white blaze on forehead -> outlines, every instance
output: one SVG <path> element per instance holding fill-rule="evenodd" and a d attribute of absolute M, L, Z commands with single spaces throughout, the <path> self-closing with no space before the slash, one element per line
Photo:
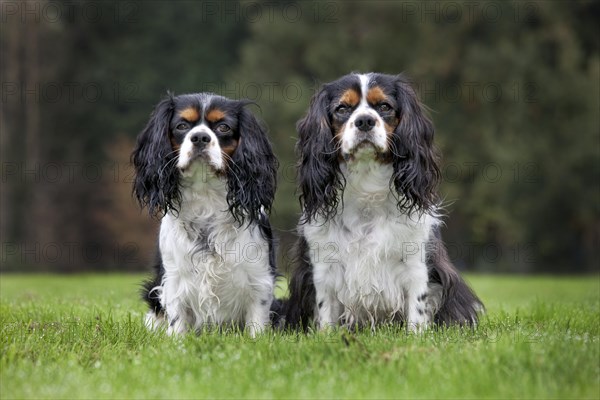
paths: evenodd
<path fill-rule="evenodd" d="M 367 95 L 369 88 L 369 84 L 371 76 L 370 72 L 369 74 L 359 74 L 358 76 L 360 81 L 361 93 L 361 105 L 367 105 L 367 100 L 366 102 Z"/>

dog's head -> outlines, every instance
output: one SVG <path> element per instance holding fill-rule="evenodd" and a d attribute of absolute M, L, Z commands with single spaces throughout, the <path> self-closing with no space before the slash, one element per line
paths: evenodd
<path fill-rule="evenodd" d="M 390 164 L 394 167 L 390 185 L 393 192 L 397 194 L 399 210 L 407 213 L 427 211 L 436 205 L 436 189 L 440 176 L 437 153 L 433 143 L 434 130 L 421 105 L 414 90 L 404 77 L 376 73 L 360 74 L 353 73 L 325 85 L 312 98 L 308 113 L 297 125 L 299 136 L 297 148 L 300 157 L 299 178 L 301 197 L 305 219 L 309 221 L 319 215 L 328 218 L 336 213 L 345 182 L 339 164 L 360 162 L 367 158 L 374 159 L 383 164 Z"/>
<path fill-rule="evenodd" d="M 156 105 L 148 123 L 138 137 L 132 160 L 136 171 L 134 193 L 141 205 L 147 207 L 152 215 L 162 215 L 170 210 L 177 210 L 181 200 L 181 182 L 185 179 L 194 179 L 194 172 L 199 168 L 204 168 L 215 176 L 227 181 L 227 203 L 236 221 L 243 222 L 246 217 L 256 221 L 262 209 L 270 210 L 275 191 L 277 163 L 264 129 L 246 106 L 249 102 L 233 100 L 209 93 L 199 93 L 176 96 L 170 95 Z"/>

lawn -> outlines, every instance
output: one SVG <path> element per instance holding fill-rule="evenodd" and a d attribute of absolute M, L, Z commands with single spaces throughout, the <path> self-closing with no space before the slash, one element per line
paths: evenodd
<path fill-rule="evenodd" d="M 143 305 L 137 295 L 140 275 L 88 275 L 66 276 L 38 275 L 0 275 L 0 398 L 240 398 L 330 398 L 351 397 L 388 398 L 600 398 L 600 280 L 598 276 L 575 277 L 469 276 L 468 280 L 486 303 L 488 311 L 476 331 L 455 329 L 409 336 L 399 329 L 382 329 L 376 332 L 349 333 L 342 331 L 304 336 L 271 332 L 254 340 L 239 333 L 190 335 L 178 340 L 146 331 L 142 324 Z"/>

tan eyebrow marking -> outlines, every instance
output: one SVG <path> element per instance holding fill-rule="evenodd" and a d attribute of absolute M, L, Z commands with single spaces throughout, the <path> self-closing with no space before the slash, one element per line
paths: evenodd
<path fill-rule="evenodd" d="M 369 104 L 378 104 L 387 100 L 387 97 L 383 91 L 379 86 L 378 86 L 371 88 L 368 92 L 366 97 Z"/>
<path fill-rule="evenodd" d="M 179 112 L 179 116 L 187 120 L 187 121 L 194 122 L 198 121 L 200 116 L 199 115 L 198 110 L 197 110 L 193 107 L 189 107 Z"/>
<path fill-rule="evenodd" d="M 349 89 L 344 92 L 340 98 L 340 103 L 344 103 L 349 105 L 353 107 L 354 106 L 358 104 L 360 100 L 360 95 L 353 89 Z"/>
<path fill-rule="evenodd" d="M 225 117 L 225 113 L 221 110 L 217 109 L 213 109 L 207 113 L 206 118 L 207 121 L 213 123 L 218 121 L 224 118 Z"/>

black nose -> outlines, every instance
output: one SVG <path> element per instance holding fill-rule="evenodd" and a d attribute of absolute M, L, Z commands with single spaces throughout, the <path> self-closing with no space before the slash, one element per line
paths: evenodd
<path fill-rule="evenodd" d="M 361 115 L 356 118 L 356 119 L 354 123 L 356 127 L 357 128 L 361 131 L 365 132 L 369 131 L 374 127 L 376 122 L 374 118 L 369 115 Z"/>
<path fill-rule="evenodd" d="M 196 146 L 203 146 L 209 143 L 210 143 L 211 139 L 210 135 L 208 133 L 204 132 L 194 132 L 190 138 L 191 142 Z"/>

